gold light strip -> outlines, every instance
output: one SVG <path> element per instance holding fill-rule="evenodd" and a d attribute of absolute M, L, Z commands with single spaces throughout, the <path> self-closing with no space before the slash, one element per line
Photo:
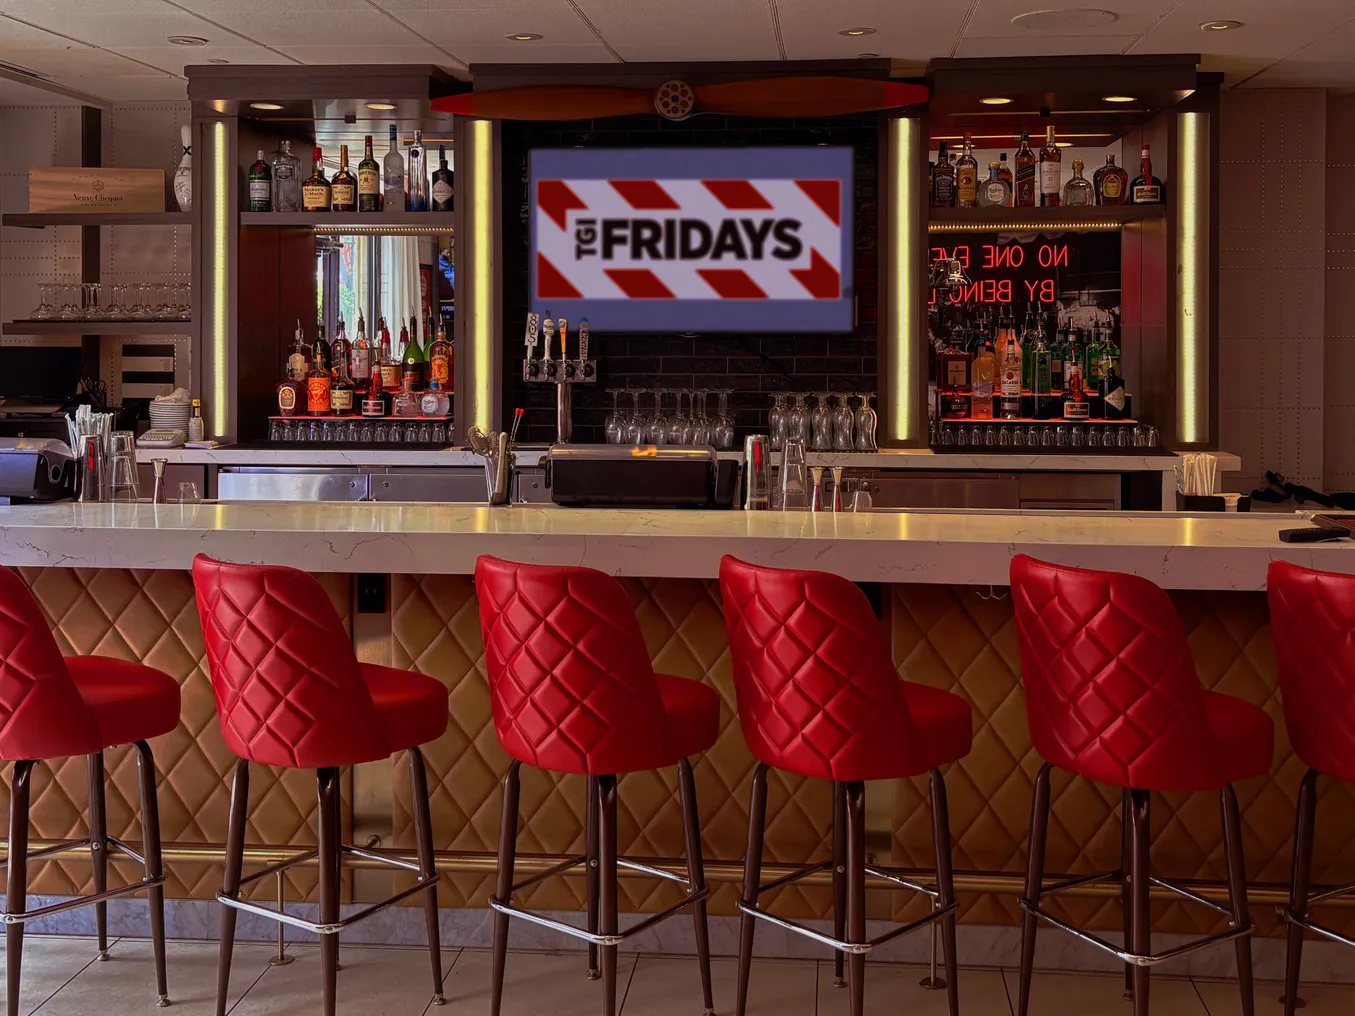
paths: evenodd
<path fill-rule="evenodd" d="M 919 315 L 915 312 L 925 297 L 918 284 L 919 269 L 915 239 L 918 232 L 922 182 L 914 165 L 924 160 L 927 143 L 920 120 L 913 118 L 896 118 L 889 121 L 888 136 L 891 177 L 888 183 L 890 196 L 887 226 L 891 271 L 886 343 L 894 351 L 889 389 L 891 404 L 883 409 L 890 439 L 906 442 L 914 438 L 914 406 L 917 383 L 916 360 L 922 338 L 918 333 Z"/>
<path fill-rule="evenodd" d="M 472 422 L 486 431 L 492 427 L 492 394 L 491 390 L 494 314 L 492 303 L 494 266 L 493 261 L 493 194 L 492 159 L 493 123 L 486 119 L 473 119 L 468 122 L 472 152 L 471 198 L 474 221 L 470 287 L 472 294 L 470 328 L 475 399 Z"/>
<path fill-rule="evenodd" d="M 350 235 L 418 235 L 451 234 L 455 231 L 453 226 L 417 227 L 413 226 L 335 225 L 337 226 L 314 226 L 311 231 L 316 235 L 331 235 L 335 236 Z"/>
<path fill-rule="evenodd" d="M 1085 231 L 1118 231 L 1123 228 L 1120 222 L 1100 221 L 1075 221 L 1042 223 L 1032 222 L 1008 222 L 1004 223 L 984 222 L 937 222 L 928 224 L 928 233 L 967 232 L 1007 232 L 1062 231 L 1072 230 Z"/>
<path fill-rule="evenodd" d="M 1177 429 L 1179 439 L 1184 445 L 1208 441 L 1207 385 L 1209 374 L 1210 296 L 1208 266 L 1208 213 L 1211 182 L 1209 157 L 1210 113 L 1186 112 L 1178 116 L 1179 155 L 1176 178 L 1170 182 L 1177 187 L 1180 200 L 1176 241 L 1178 261 L 1177 284 Z"/>
<path fill-rule="evenodd" d="M 211 221 L 212 235 L 210 247 L 211 309 L 209 316 L 210 340 L 212 359 L 209 399 L 210 433 L 218 437 L 229 436 L 231 428 L 228 416 L 229 387 L 227 298 L 228 280 L 228 180 L 226 127 L 224 122 L 216 121 L 210 125 L 212 153 L 208 165 L 211 176 L 210 189 L 212 196 Z"/>

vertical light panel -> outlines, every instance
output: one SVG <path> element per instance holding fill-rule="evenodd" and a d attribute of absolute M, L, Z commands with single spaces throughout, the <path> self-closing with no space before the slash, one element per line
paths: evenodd
<path fill-rule="evenodd" d="M 473 220 L 473 252 L 470 285 L 472 291 L 471 322 L 472 356 L 475 398 L 472 414 L 473 423 L 485 430 L 491 429 L 493 420 L 492 393 L 494 332 L 493 282 L 495 267 L 493 262 L 494 232 L 493 123 L 485 119 L 472 119 L 468 124 L 473 155 L 473 169 L 471 177 Z"/>
<path fill-rule="evenodd" d="M 227 302 L 228 298 L 228 149 L 225 123 L 217 121 L 208 125 L 210 154 L 206 167 L 208 178 L 207 189 L 211 196 L 210 219 L 211 236 L 207 245 L 210 261 L 207 273 L 210 283 L 210 294 L 206 341 L 212 352 L 206 402 L 209 408 L 208 432 L 216 436 L 229 436 L 231 428 L 228 416 L 229 383 Z"/>
<path fill-rule="evenodd" d="M 1209 214 L 1212 183 L 1210 151 L 1211 123 L 1209 112 L 1183 112 L 1178 117 L 1179 155 L 1176 178 L 1168 183 L 1176 187 L 1179 200 L 1176 243 L 1178 262 L 1176 301 L 1177 328 L 1177 434 L 1184 445 L 1208 441 L 1211 310 L 1209 259 Z"/>
<path fill-rule="evenodd" d="M 921 120 L 913 118 L 895 118 L 888 121 L 887 237 L 890 272 L 885 319 L 886 362 L 891 373 L 888 386 L 889 405 L 883 408 L 889 438 L 904 443 L 915 437 L 915 401 L 919 382 L 916 376 L 920 338 L 917 333 L 921 295 L 918 284 L 917 237 L 922 235 L 922 224 L 918 220 L 921 204 L 918 175 L 914 168 L 924 143 Z"/>

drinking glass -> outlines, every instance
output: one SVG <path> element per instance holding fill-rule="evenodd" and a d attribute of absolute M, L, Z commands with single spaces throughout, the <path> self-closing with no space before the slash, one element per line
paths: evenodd
<path fill-rule="evenodd" d="M 773 407 L 769 415 L 769 431 L 772 450 L 783 450 L 787 436 L 787 396 L 782 393 L 776 393 L 774 397 Z"/>
<path fill-rule="evenodd" d="M 668 426 L 667 443 L 671 445 L 682 445 L 684 429 L 683 402 L 684 397 L 688 394 L 685 390 L 680 389 L 676 391 L 677 404 L 674 416 L 670 418 Z"/>
<path fill-rule="evenodd" d="M 693 444 L 699 446 L 711 446 L 713 441 L 713 427 L 711 419 L 707 414 L 707 404 L 708 390 L 698 390 L 693 394 L 697 399 L 693 438 Z"/>
<path fill-rule="evenodd" d="M 61 306 L 56 316 L 61 320 L 78 320 L 82 317 L 81 298 L 81 292 L 79 284 L 73 283 L 61 283 L 59 287 L 61 299 Z"/>
<path fill-rule="evenodd" d="M 127 320 L 128 312 L 126 305 L 128 288 L 126 284 L 117 283 L 110 286 L 108 304 L 106 308 L 109 320 L 116 321 Z"/>
<path fill-rule="evenodd" d="M 624 418 L 618 404 L 618 399 L 621 389 L 609 389 L 608 393 L 612 399 L 611 411 L 605 420 L 604 427 L 605 441 L 609 444 L 621 444 L 623 439 L 625 426 Z"/>
<path fill-rule="evenodd" d="M 133 432 L 129 431 L 113 431 L 110 437 L 111 458 L 110 481 L 110 500 L 117 502 L 135 502 L 139 496 Z"/>
<path fill-rule="evenodd" d="M 129 296 L 131 303 L 129 318 L 136 321 L 142 321 L 153 320 L 154 312 L 149 302 L 151 298 L 149 287 L 144 283 L 134 283 L 129 286 Z"/>
<path fill-rule="evenodd" d="M 877 451 L 876 436 L 877 417 L 875 411 L 869 403 L 873 393 L 863 393 L 856 396 L 861 399 L 861 404 L 855 413 L 856 451 Z"/>
<path fill-rule="evenodd" d="M 809 411 L 806 405 L 806 394 L 796 392 L 794 396 L 793 407 L 788 415 L 787 432 L 787 441 L 794 440 L 801 444 L 802 448 L 811 446 L 812 436 L 812 424 Z"/>
<path fill-rule="evenodd" d="M 639 406 L 639 391 L 629 388 L 624 391 L 631 399 L 632 403 L 627 419 L 625 444 L 638 445 L 642 442 L 644 431 Z"/>
<path fill-rule="evenodd" d="M 107 316 L 106 309 L 100 305 L 102 285 L 97 282 L 87 282 L 82 284 L 83 297 L 82 304 L 83 319 L 93 321 L 106 320 Z"/>
<path fill-rule="evenodd" d="M 196 482 L 180 482 L 178 489 L 178 499 L 180 503 L 197 503 L 201 501 L 201 496 Z"/>
<path fill-rule="evenodd" d="M 161 282 L 152 285 L 154 316 L 154 320 L 175 320 L 178 316 L 178 311 L 171 301 L 171 290 L 169 284 Z"/>
<path fill-rule="evenodd" d="M 174 301 L 177 319 L 183 321 L 190 321 L 192 317 L 192 292 L 191 283 L 174 283 Z"/>
<path fill-rule="evenodd" d="M 49 320 L 56 315 L 57 310 L 52 304 L 52 296 L 55 285 L 51 283 L 42 283 L 38 285 L 40 296 L 40 305 L 31 312 L 30 319 L 35 320 Z"/>
<path fill-rule="evenodd" d="M 833 451 L 852 451 L 854 447 L 853 437 L 854 415 L 849 402 L 850 396 L 844 393 L 837 395 L 838 405 L 833 414 Z"/>
<path fill-rule="evenodd" d="M 718 411 L 715 423 L 715 445 L 718 450 L 729 450 L 733 448 L 735 433 L 735 421 L 729 410 L 729 397 L 733 390 L 729 389 L 722 389 L 717 391 L 718 399 Z"/>
<path fill-rule="evenodd" d="M 817 401 L 817 405 L 812 414 L 812 449 L 818 451 L 831 451 L 833 447 L 832 433 L 833 434 L 832 415 L 829 405 L 829 393 L 821 392 L 813 394 Z"/>
<path fill-rule="evenodd" d="M 810 506 L 810 491 L 803 446 L 799 441 L 788 440 L 784 449 L 780 472 L 781 510 L 790 511 L 808 511 Z"/>
<path fill-rule="evenodd" d="M 665 393 L 663 389 L 654 389 L 654 412 L 649 421 L 647 430 L 649 443 L 657 445 L 663 445 L 667 443 L 669 420 L 664 410 L 663 403 L 663 397 Z"/>

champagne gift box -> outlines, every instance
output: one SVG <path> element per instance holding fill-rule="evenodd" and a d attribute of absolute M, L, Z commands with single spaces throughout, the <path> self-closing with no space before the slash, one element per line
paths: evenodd
<path fill-rule="evenodd" d="M 84 212 L 129 213 L 162 212 L 166 210 L 164 170 L 91 167 L 31 167 L 29 171 L 29 213 L 54 212 Z"/>

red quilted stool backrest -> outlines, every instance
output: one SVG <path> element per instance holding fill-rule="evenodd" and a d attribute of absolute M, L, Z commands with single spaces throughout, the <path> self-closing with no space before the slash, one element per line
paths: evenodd
<path fill-rule="evenodd" d="M 759 567 L 725 555 L 720 564 L 720 583 L 741 727 L 753 756 L 773 767 L 811 777 L 841 781 L 898 777 L 925 772 L 933 763 L 926 756 L 883 630 L 863 592 L 848 579 L 828 573 Z"/>
<path fill-rule="evenodd" d="M 1294 751 L 1307 767 L 1344 780 L 1355 781 L 1355 576 L 1317 571 L 1283 562 L 1270 563 L 1267 584 L 1271 624 L 1286 725 Z"/>
<path fill-rule="evenodd" d="M 312 575 L 289 567 L 224 563 L 199 554 L 193 561 L 193 579 L 217 710 L 226 744 L 239 757 L 262 764 L 306 768 L 323 768 L 383 759 L 393 754 L 343 624 L 323 587 Z"/>
<path fill-rule="evenodd" d="M 502 747 L 515 759 L 552 771 L 592 775 L 610 775 L 674 765 L 679 759 L 653 669 L 628 596 L 615 578 L 590 568 L 525 565 L 481 555 L 476 564 L 475 578 L 495 727 Z"/>
<path fill-rule="evenodd" d="M 93 716 L 72 679 L 42 611 L 26 584 L 13 570 L 0 567 L 0 759 L 8 762 L 97 753 L 103 746 Z"/>
<path fill-rule="evenodd" d="M 1017 554 L 1011 562 L 1010 577 L 1029 727 L 1035 749 L 1048 762 L 1091 779 L 1137 790 L 1192 790 L 1223 786 L 1221 754 L 1209 723 L 1206 700 L 1180 618 L 1166 593 L 1151 581 L 1135 575 L 1059 566 Z"/>

